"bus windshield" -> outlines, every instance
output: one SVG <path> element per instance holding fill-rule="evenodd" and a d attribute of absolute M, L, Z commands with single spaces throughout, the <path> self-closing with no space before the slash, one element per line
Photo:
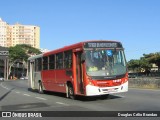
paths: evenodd
<path fill-rule="evenodd" d="M 86 50 L 85 52 L 86 58 L 85 56 L 86 62 L 87 74 L 90 76 L 106 76 L 111 77 L 120 75 L 124 75 L 126 72 L 126 62 L 124 53 L 123 49 L 99 49 L 95 50 Z"/>

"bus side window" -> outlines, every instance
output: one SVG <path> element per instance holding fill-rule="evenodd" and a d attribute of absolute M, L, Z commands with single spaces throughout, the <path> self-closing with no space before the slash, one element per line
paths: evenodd
<path fill-rule="evenodd" d="M 38 71 L 38 61 L 39 60 L 35 59 L 35 71 Z"/>
<path fill-rule="evenodd" d="M 50 55 L 49 58 L 49 69 L 55 69 L 55 55 Z"/>
<path fill-rule="evenodd" d="M 42 69 L 42 58 L 38 58 L 38 71 L 41 71 Z"/>
<path fill-rule="evenodd" d="M 43 57 L 43 70 L 48 70 L 48 57 Z"/>
<path fill-rule="evenodd" d="M 64 52 L 64 68 L 67 68 L 65 69 L 70 68 L 72 67 L 72 51 L 71 50 L 69 51 Z"/>
<path fill-rule="evenodd" d="M 60 53 L 56 54 L 56 69 L 62 69 L 63 67 L 63 53 Z"/>
<path fill-rule="evenodd" d="M 35 71 L 41 71 L 42 69 L 42 58 L 39 58 L 35 59 Z"/>

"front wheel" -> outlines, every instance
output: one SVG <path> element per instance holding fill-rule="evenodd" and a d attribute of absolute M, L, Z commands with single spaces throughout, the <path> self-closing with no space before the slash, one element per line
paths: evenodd
<path fill-rule="evenodd" d="M 68 86 L 68 97 L 71 99 L 75 99 L 75 97 L 73 87 L 70 83 Z"/>

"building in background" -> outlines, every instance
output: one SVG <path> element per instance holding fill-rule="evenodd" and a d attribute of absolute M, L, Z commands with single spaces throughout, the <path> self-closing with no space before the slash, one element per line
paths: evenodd
<path fill-rule="evenodd" d="M 14 25 L 10 25 L 8 24 L 0 18 L 0 46 L 7 47 L 16 46 L 14 45 L 21 44 L 26 44 L 31 45 L 31 46 L 39 49 L 40 47 L 40 27 L 32 25 L 24 25 L 17 23 Z"/>
<path fill-rule="evenodd" d="M 1 17 L 0 19 L 0 46 L 5 46 L 3 47 L 7 46 L 7 28 L 8 24 L 6 22 L 2 21 Z"/>

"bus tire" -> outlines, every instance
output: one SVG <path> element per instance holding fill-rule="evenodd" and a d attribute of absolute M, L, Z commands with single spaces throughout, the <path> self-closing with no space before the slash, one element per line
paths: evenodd
<path fill-rule="evenodd" d="M 71 99 L 75 99 L 74 91 L 73 88 L 72 84 L 69 84 L 68 87 L 68 97 Z"/>
<path fill-rule="evenodd" d="M 44 92 L 42 85 L 41 81 L 40 83 L 39 81 L 38 88 L 38 92 L 41 94 L 45 93 Z"/>

